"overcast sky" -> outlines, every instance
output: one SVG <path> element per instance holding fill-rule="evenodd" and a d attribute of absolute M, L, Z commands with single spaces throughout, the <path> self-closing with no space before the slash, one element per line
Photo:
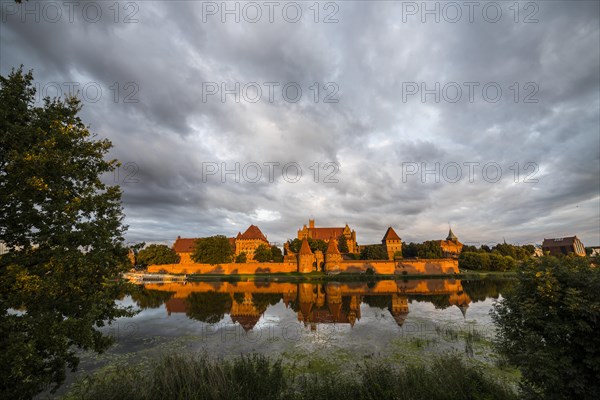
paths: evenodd
<path fill-rule="evenodd" d="M 234 235 L 256 223 L 271 241 L 280 243 L 297 235 L 297 229 L 314 217 L 318 226 L 342 226 L 347 223 L 356 230 L 359 244 L 378 242 L 391 225 L 405 242 L 446 238 L 449 224 L 463 243 L 541 243 L 543 238 L 578 235 L 586 245 L 600 245 L 600 56 L 599 1 L 551 1 L 494 3 L 369 1 L 303 2 L 228 2 L 226 14 L 222 2 L 168 1 L 102 2 L 31 2 L 25 5 L 2 1 L 0 35 L 0 71 L 3 76 L 21 64 L 32 70 L 40 93 L 47 95 L 66 94 L 75 82 L 85 105 L 81 116 L 100 137 L 107 137 L 115 144 L 111 155 L 124 163 L 119 175 L 105 178 L 122 184 L 127 240 L 170 243 L 178 236 Z M 223 177 L 222 168 L 233 171 Z"/>

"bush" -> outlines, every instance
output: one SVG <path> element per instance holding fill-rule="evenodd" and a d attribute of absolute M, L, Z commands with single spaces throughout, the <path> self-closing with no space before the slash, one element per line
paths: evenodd
<path fill-rule="evenodd" d="M 154 265 L 174 264 L 179 263 L 180 257 L 173 249 L 165 245 L 159 245 L 153 244 L 139 251 L 136 258 L 138 263 L 143 266 Z"/>
<path fill-rule="evenodd" d="M 212 265 L 231 262 L 234 254 L 234 250 L 229 242 L 228 238 L 222 235 L 219 235 L 210 237 L 201 238 L 196 241 L 193 253 L 192 253 L 191 258 L 194 262 L 201 263 L 207 263 Z"/>
<path fill-rule="evenodd" d="M 245 252 L 241 252 L 240 254 L 236 256 L 235 261 L 237 263 L 246 263 L 247 261 L 247 256 Z"/>
<path fill-rule="evenodd" d="M 459 268 L 465 269 L 476 270 L 490 270 L 490 254 L 484 253 L 465 252 L 460 254 L 459 259 Z"/>
<path fill-rule="evenodd" d="M 522 376 L 521 392 L 524 398 L 567 399 L 593 399 L 600 393 L 600 337 L 598 333 L 600 329 L 600 269 L 591 266 L 585 257 L 568 257 L 558 258 L 547 256 L 529 260 L 519 267 L 519 279 L 513 290 L 503 293 L 504 299 L 494 307 L 493 318 L 498 327 L 498 336 L 495 344 L 501 355 L 520 369 Z"/>

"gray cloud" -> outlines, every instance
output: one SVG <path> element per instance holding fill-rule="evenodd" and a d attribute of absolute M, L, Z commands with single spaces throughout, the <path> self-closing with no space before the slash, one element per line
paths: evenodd
<path fill-rule="evenodd" d="M 20 64 L 33 69 L 40 88 L 51 82 L 94 82 L 103 89 L 100 101 L 84 103 L 83 117 L 98 134 L 114 141 L 112 156 L 137 166 L 132 183 L 122 183 L 133 170 L 121 170 L 117 181 L 122 184 L 129 241 L 171 241 L 178 235 L 236 234 L 254 222 L 275 242 L 291 239 L 310 216 L 321 225 L 351 224 L 361 243 L 377 242 L 391 224 L 405 241 L 443 238 L 449 221 L 462 241 L 469 242 L 541 242 L 543 237 L 578 234 L 587 246 L 600 244 L 600 94 L 599 2 L 537 2 L 539 23 L 522 23 L 527 10 L 521 10 L 517 24 L 508 3 L 500 3 L 504 15 L 498 23 L 489 23 L 477 12 L 473 24 L 465 16 L 457 23 L 422 21 L 416 15 L 403 22 L 403 2 L 338 2 L 337 24 L 314 23 L 309 3 L 302 3 L 303 16 L 299 23 L 287 23 L 276 10 L 274 23 L 269 23 L 265 13 L 259 23 L 222 21 L 216 15 L 203 22 L 203 2 L 136 2 L 138 23 L 122 23 L 130 9 L 121 8 L 117 23 L 106 2 L 101 20 L 91 24 L 76 10 L 73 21 L 35 22 L 29 14 L 22 23 L 18 6 L 3 1 L 0 31 L 0 72 L 4 75 Z M 256 183 L 201 176 L 206 162 L 239 164 L 277 162 L 272 183 L 266 179 L 267 168 L 263 166 L 263 179 Z M 259 83 L 263 89 L 261 101 L 254 103 L 228 95 L 224 104 L 216 94 L 203 103 L 202 82 L 234 84 Z M 423 183 L 419 173 L 403 177 L 403 163 L 447 166 L 454 162 L 462 166 L 463 178 L 455 183 L 428 175 Z M 428 95 L 422 103 L 420 94 L 402 98 L 409 82 L 424 83 L 428 89 L 455 82 L 464 90 L 462 98 L 454 103 Z M 321 168 L 317 183 L 311 165 L 338 162 L 337 183 L 322 182 L 329 172 Z M 301 100 L 294 104 L 282 98 L 281 86 L 294 81 L 302 88 Z M 296 161 L 304 173 L 296 184 L 285 180 L 280 167 Z M 503 93 L 497 103 L 484 100 L 481 89 L 487 83 L 498 83 Z M 481 166 L 494 162 L 503 168 L 499 182 L 486 182 Z M 338 103 L 323 103 L 326 82 L 336 82 Z M 528 161 L 537 164 L 536 183 L 523 183 Z M 265 82 L 279 82 L 274 101 L 269 103 Z M 465 162 L 480 162 L 471 184 Z M 465 82 L 479 82 L 470 103 Z M 514 163 L 519 163 L 519 183 L 514 183 Z M 313 100 L 315 81 L 320 86 L 318 103 Z M 529 93 L 537 103 L 522 102 Z M 128 94 L 138 103 L 123 102 Z M 320 20 L 332 10 L 321 9 Z M 514 98 L 516 81 L 519 91 L 518 102 Z"/>

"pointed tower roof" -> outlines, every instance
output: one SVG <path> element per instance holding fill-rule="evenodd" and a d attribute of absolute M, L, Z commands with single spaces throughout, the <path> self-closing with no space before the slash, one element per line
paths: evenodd
<path fill-rule="evenodd" d="M 447 236 L 446 240 L 458 240 L 458 239 L 454 233 L 453 234 L 451 227 L 449 230 L 448 238 Z"/>
<path fill-rule="evenodd" d="M 389 240 L 401 240 L 392 227 L 389 227 L 386 232 L 383 238 L 384 241 Z"/>
<path fill-rule="evenodd" d="M 328 244 L 327 251 L 326 249 L 326 254 L 340 254 L 337 244 L 337 240 L 333 237 L 331 237 Z"/>
<path fill-rule="evenodd" d="M 307 240 L 303 238 L 302 242 L 301 247 L 299 251 L 299 255 L 313 255 L 313 253 L 311 250 Z"/>

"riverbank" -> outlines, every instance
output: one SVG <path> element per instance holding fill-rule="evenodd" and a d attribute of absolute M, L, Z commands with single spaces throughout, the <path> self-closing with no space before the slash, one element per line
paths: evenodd
<path fill-rule="evenodd" d="M 187 281 L 191 282 L 208 281 L 213 281 L 234 282 L 238 281 L 275 282 L 320 282 L 341 281 L 346 282 L 359 281 L 398 280 L 423 279 L 484 279 L 488 278 L 499 279 L 515 279 L 517 276 L 516 272 L 508 271 L 509 272 L 473 271 L 466 270 L 456 274 L 408 274 L 404 275 L 392 274 L 369 274 L 341 273 L 334 275 L 329 275 L 322 272 L 300 273 L 296 272 L 286 273 L 260 274 L 241 274 L 237 275 L 225 274 L 162 274 L 142 272 L 134 273 L 125 273 L 123 278 L 135 283 L 152 282 L 164 282 Z"/>
<path fill-rule="evenodd" d="M 433 358 L 429 363 L 424 361 L 400 363 L 371 359 L 351 366 L 345 373 L 333 372 L 320 368 L 307 372 L 303 372 L 291 364 L 256 354 L 225 359 L 211 358 L 205 354 L 197 357 L 176 354 L 163 356 L 132 366 L 119 367 L 89 376 L 78 382 L 63 399 L 67 400 L 76 399 L 112 399 L 121 398 L 146 400 L 170 398 L 219 399 L 375 399 L 391 398 L 398 399 L 471 399 L 475 398 L 496 399 L 516 399 L 516 393 L 506 384 L 501 382 L 481 367 L 456 354 L 446 354 Z"/>

